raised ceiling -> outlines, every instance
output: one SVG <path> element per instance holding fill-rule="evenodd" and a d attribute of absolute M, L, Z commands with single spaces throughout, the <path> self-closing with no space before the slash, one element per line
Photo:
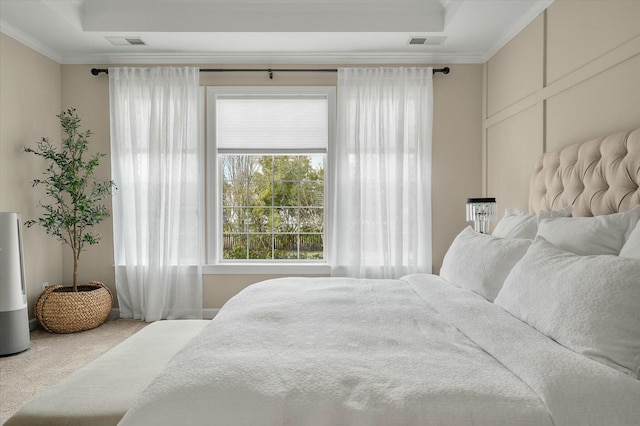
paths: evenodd
<path fill-rule="evenodd" d="M 66 64 L 244 63 L 483 63 L 548 6 L 552 0 L 235 0 L 0 0 L 0 30 L 54 60 Z M 426 44 L 409 44 L 411 37 L 426 39 Z M 140 39 L 145 45 L 132 45 L 124 39 Z"/>

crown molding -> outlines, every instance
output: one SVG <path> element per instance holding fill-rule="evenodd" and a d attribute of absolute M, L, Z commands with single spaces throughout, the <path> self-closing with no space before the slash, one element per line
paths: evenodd
<path fill-rule="evenodd" d="M 59 64 L 63 62 L 63 57 L 60 53 L 30 36 L 19 30 L 13 26 L 0 19 L 0 32 L 14 39 Z"/>
<path fill-rule="evenodd" d="M 483 63 L 483 55 L 472 53 L 453 54 L 421 53 L 417 54 L 397 53 L 330 53 L 316 54 L 302 53 L 298 54 L 284 53 L 276 53 L 251 52 L 239 54 L 219 54 L 159 55 L 151 54 L 147 55 L 133 54 L 129 55 L 117 54 L 106 54 L 71 56 L 64 56 L 62 64 L 180 64 L 317 64 L 427 64 L 476 63 Z"/>

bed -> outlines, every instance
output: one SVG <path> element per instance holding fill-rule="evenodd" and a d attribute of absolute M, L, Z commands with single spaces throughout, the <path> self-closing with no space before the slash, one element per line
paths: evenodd
<path fill-rule="evenodd" d="M 456 237 L 445 257 L 440 275 L 409 275 L 395 281 L 339 278 L 284 278 L 251 285 L 229 301 L 207 327 L 171 360 L 122 419 L 120 425 L 517 425 L 640 425 L 640 234 L 640 129 L 546 153 L 535 166 L 530 193 L 531 214 L 509 209 L 492 235 L 477 234 L 468 227 Z"/>
<path fill-rule="evenodd" d="M 415 274 L 391 281 L 341 278 L 289 278 L 265 281 L 248 287 L 226 303 L 212 322 L 190 324 L 194 338 L 187 343 L 149 345 L 149 339 L 167 339 L 167 326 L 177 333 L 184 321 L 160 322 L 148 334 L 140 333 L 97 364 L 121 363 L 123 389 L 114 389 L 117 379 L 106 390 L 93 383 L 80 390 L 96 367 L 56 389 L 28 405 L 7 423 L 12 425 L 43 424 L 198 425 L 556 425 L 640 425 L 640 189 L 640 128 L 546 153 L 536 163 L 531 180 L 529 213 L 508 208 L 491 235 L 479 234 L 467 227 L 454 239 L 444 259 L 440 275 Z M 109 391 L 119 393 L 121 401 L 102 414 L 99 406 L 65 415 L 59 401 L 68 391 L 108 397 Z M 165 352 L 147 375 L 141 366 L 157 352 Z M 130 349 L 155 346 L 146 354 Z M 135 370 L 143 376 L 128 385 Z"/>

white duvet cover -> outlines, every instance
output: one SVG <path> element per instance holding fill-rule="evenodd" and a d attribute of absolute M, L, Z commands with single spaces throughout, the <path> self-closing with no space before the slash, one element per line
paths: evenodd
<path fill-rule="evenodd" d="M 557 425 L 638 425 L 640 420 L 640 382 L 617 371 L 564 348 L 474 293 L 452 286 L 434 275 L 413 275 L 399 280 L 311 279 L 289 278 L 262 282 L 245 289 L 226 304 L 213 321 L 174 358 L 121 421 L 120 425 L 297 425 Z"/>

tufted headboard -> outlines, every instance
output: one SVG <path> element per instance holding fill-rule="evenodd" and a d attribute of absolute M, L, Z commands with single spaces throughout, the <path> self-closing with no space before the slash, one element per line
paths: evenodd
<path fill-rule="evenodd" d="M 555 210 L 570 205 L 574 205 L 573 216 L 590 216 L 615 213 L 628 210 L 640 203 L 640 128 L 630 132 L 623 132 L 577 144 L 543 154 L 536 162 L 530 184 L 529 210 L 536 213 L 542 210 Z"/>

